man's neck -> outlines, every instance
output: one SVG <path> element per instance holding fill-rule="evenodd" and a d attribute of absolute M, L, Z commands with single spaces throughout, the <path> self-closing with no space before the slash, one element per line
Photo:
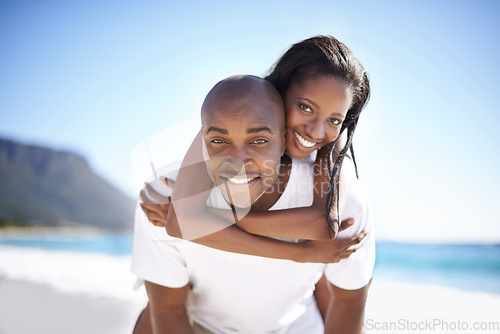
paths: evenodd
<path fill-rule="evenodd" d="M 253 205 L 252 203 L 251 211 L 265 211 L 272 207 L 278 200 L 281 196 L 285 189 L 288 183 L 290 176 L 292 163 L 291 158 L 284 154 L 280 163 L 279 174 L 274 184 L 268 188 L 268 189 Z"/>

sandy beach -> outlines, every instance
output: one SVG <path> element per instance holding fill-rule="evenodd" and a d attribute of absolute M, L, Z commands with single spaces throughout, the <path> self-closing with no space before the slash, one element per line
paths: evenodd
<path fill-rule="evenodd" d="M 137 317 L 144 305 L 141 301 L 125 301 L 111 298 L 101 297 L 101 298 L 84 295 L 62 293 L 47 285 L 16 280 L 2 279 L 0 283 L 0 334 L 25 334 L 29 333 L 44 334 L 116 334 L 131 333 Z"/>
<path fill-rule="evenodd" d="M 94 253 L 61 251 L 4 246 L 0 245 L 0 334 L 124 334 L 131 333 L 138 315 L 148 301 L 144 287 L 133 290 L 137 278 L 129 272 L 130 255 L 114 256 Z M 366 309 L 365 324 L 368 333 L 433 333 L 437 334 L 450 333 L 500 333 L 500 294 L 465 290 L 438 285 L 412 284 L 389 280 L 375 275 L 371 287 Z M 480 288 L 472 285 L 470 290 Z"/>
<path fill-rule="evenodd" d="M 499 324 L 500 295 L 463 291 L 444 287 L 424 286 L 391 282 L 381 282 L 373 281 L 367 306 L 365 325 L 369 333 L 500 333 Z M 75 334 L 118 334 L 131 333 L 137 316 L 144 306 L 145 295 L 142 289 L 136 292 L 144 297 L 126 301 L 107 297 L 94 297 L 83 294 L 62 293 L 47 285 L 19 280 L 2 279 L 0 285 L 0 334 L 23 334 L 27 333 L 48 334 L 66 333 Z M 474 326 L 481 326 L 474 331 Z"/>
<path fill-rule="evenodd" d="M 379 281 L 375 278 L 370 289 L 365 318 L 365 327 L 369 333 L 431 333 L 435 334 L 452 333 L 500 333 L 500 295 L 480 292 L 460 290 L 455 288 L 384 281 Z"/>
<path fill-rule="evenodd" d="M 49 251 L 38 249 L 0 246 L 0 334 L 118 334 L 131 333 L 138 315 L 148 301 L 144 287 L 133 290 L 136 280 L 135 276 L 129 272 L 130 260 L 129 256 L 113 256 L 81 252 Z"/>

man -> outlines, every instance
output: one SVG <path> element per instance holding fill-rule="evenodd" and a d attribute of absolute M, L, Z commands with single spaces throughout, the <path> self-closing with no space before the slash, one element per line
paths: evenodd
<path fill-rule="evenodd" d="M 323 323 L 313 296 L 314 287 L 324 270 L 329 280 L 340 286 L 332 286 L 335 297 L 329 308 L 335 307 L 335 312 L 327 312 L 325 326 L 339 329 L 341 333 L 358 332 L 362 326 L 363 313 L 373 260 L 371 243 L 363 247 L 357 260 L 349 264 L 358 277 L 356 281 L 337 273 L 344 263 L 337 268 L 318 263 L 304 263 L 225 252 L 167 236 L 163 233 L 156 234 L 142 213 L 138 211 L 136 222 L 136 233 L 132 271 L 145 280 L 151 307 L 153 328 L 156 333 L 189 333 L 201 330 L 217 333 L 323 333 Z M 202 130 L 209 161 L 209 171 L 219 186 L 209 197 L 210 205 L 218 208 L 247 207 L 251 204 L 253 210 L 273 210 L 311 205 L 312 199 L 312 166 L 305 161 L 292 160 L 284 155 L 284 111 L 280 96 L 269 83 L 259 78 L 244 76 L 226 79 L 215 86 L 207 96 L 202 109 Z M 347 204 L 354 209 L 357 221 L 366 222 L 366 207 Z M 175 212 L 180 211 L 174 202 Z"/>

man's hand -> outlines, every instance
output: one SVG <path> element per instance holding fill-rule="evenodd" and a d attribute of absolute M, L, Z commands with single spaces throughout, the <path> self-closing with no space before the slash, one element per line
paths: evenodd
<path fill-rule="evenodd" d="M 141 190 L 140 195 L 140 199 L 141 201 L 140 206 L 150 222 L 154 225 L 160 227 L 166 227 L 166 223 L 171 200 L 171 196 L 165 196 L 156 191 L 149 183 L 145 183 L 145 187 Z M 160 177 L 161 181 L 169 188 L 173 189 L 175 185 L 175 181 L 169 179 L 164 177 Z"/>
<path fill-rule="evenodd" d="M 304 246 L 308 254 L 306 262 L 323 263 L 336 263 L 343 259 L 347 258 L 355 252 L 362 246 L 364 238 L 365 238 L 368 232 L 367 231 L 363 231 L 353 237 L 349 238 L 340 238 L 330 241 L 308 241 L 304 242 Z M 354 224 L 354 219 L 351 218 L 346 220 L 342 221 L 339 231 L 342 231 L 350 227 Z"/>

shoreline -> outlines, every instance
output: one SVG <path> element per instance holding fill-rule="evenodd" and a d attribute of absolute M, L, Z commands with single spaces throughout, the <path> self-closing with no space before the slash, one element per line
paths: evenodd
<path fill-rule="evenodd" d="M 82 225 L 84 226 L 28 226 L 24 227 L 14 226 L 4 227 L 0 228 L 0 237 L 25 236 L 87 236 L 91 237 L 91 236 L 111 234 L 124 235 L 133 235 L 133 227 L 113 228 L 107 228 L 92 226 L 88 226 Z"/>

